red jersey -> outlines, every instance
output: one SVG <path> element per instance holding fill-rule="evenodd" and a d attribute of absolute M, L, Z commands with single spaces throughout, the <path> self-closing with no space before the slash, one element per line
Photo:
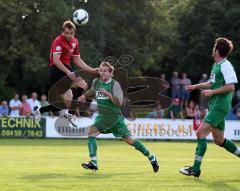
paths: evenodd
<path fill-rule="evenodd" d="M 54 65 L 53 60 L 53 54 L 56 53 L 61 54 L 60 59 L 62 63 L 70 66 L 70 62 L 72 57 L 78 55 L 80 55 L 79 46 L 78 40 L 74 37 L 71 41 L 68 42 L 62 34 L 55 38 L 52 44 L 50 54 L 50 62 L 49 66 L 50 66 Z"/>

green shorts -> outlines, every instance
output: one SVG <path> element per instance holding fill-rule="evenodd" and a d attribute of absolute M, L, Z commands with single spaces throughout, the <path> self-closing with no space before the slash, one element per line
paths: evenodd
<path fill-rule="evenodd" d="M 224 131 L 225 127 L 225 118 L 227 114 L 227 112 L 219 108 L 215 107 L 214 107 L 210 109 L 208 114 L 207 115 L 204 120 L 204 122 L 209 124 L 215 128 L 220 129 L 218 130 Z"/>
<path fill-rule="evenodd" d="M 126 137 L 131 136 L 131 132 L 128 129 L 124 121 L 124 118 L 121 116 L 120 115 L 115 117 L 111 117 L 100 115 L 98 115 L 95 120 L 93 126 L 95 126 L 101 133 L 106 134 L 112 133 L 115 137 Z"/>

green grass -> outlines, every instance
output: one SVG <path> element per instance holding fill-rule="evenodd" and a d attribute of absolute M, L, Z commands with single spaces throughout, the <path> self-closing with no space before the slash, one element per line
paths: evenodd
<path fill-rule="evenodd" d="M 157 154 L 161 167 L 159 173 L 153 173 L 150 164 L 146 158 L 131 147 L 119 140 L 98 140 L 98 144 L 99 172 L 91 172 L 81 168 L 81 162 L 88 161 L 87 139 L 23 139 L 0 139 L 0 191 L 54 191 L 58 190 L 67 191 L 73 190 L 80 191 L 88 190 L 105 191 L 117 191 L 130 190 L 135 191 L 139 190 L 146 191 L 150 190 L 177 191 L 240 191 L 240 162 L 238 158 L 228 153 L 223 149 L 218 147 L 211 143 L 208 144 L 208 149 L 202 167 L 202 176 L 198 178 L 184 176 L 178 173 L 178 169 L 186 165 L 191 165 L 195 148 L 195 142 L 168 142 L 144 141 L 151 151 Z"/>

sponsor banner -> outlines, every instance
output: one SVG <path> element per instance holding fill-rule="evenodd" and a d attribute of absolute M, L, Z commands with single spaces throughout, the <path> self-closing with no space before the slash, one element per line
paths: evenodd
<path fill-rule="evenodd" d="M 27 137 L 31 138 L 35 137 L 38 138 L 42 138 L 46 136 L 45 132 L 46 130 L 46 118 L 42 118 L 40 122 L 39 120 L 38 122 L 31 118 L 21 117 L 9 117 L 5 118 L 0 118 L 0 137 L 22 137 L 27 138 Z"/>
<path fill-rule="evenodd" d="M 77 118 L 76 125 L 77 123 L 77 127 L 73 127 L 65 118 L 61 117 L 53 117 L 55 118 L 49 117 L 47 120 L 46 137 L 53 138 L 87 138 L 87 134 L 90 126 L 93 124 L 94 120 L 93 118 L 84 117 L 80 118 Z M 97 137 L 99 138 L 113 138 L 115 137 L 111 134 L 102 134 Z"/>
<path fill-rule="evenodd" d="M 132 134 L 135 138 L 144 139 L 163 139 L 192 140 L 196 140 L 196 132 L 193 127 L 195 122 L 192 120 L 179 120 L 161 119 L 157 119 L 137 118 L 139 119 L 132 120 L 124 119 L 127 125 Z M 88 127 L 94 123 L 94 119 L 84 117 L 77 120 L 78 127 L 72 127 L 66 119 L 59 117 L 52 118 L 50 116 L 47 120 L 46 137 L 57 138 L 87 138 Z M 234 140 L 240 140 L 240 121 L 226 121 L 225 126 L 226 126 L 225 133 L 225 137 Z M 111 134 L 100 134 L 97 138 L 116 138 Z M 210 140 L 212 140 L 212 134 L 207 137 Z"/>

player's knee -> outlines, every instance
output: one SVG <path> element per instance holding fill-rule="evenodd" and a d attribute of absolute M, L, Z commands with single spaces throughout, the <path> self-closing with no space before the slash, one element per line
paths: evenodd
<path fill-rule="evenodd" d="M 68 91 L 64 93 L 63 98 L 66 100 L 72 100 L 73 95 L 71 90 L 68 90 Z"/>
<path fill-rule="evenodd" d="M 83 80 L 80 81 L 75 85 L 79 88 L 83 88 L 81 89 L 87 90 L 88 88 L 88 87 L 87 83 Z"/>
<path fill-rule="evenodd" d="M 202 133 L 200 132 L 202 131 L 198 131 L 197 130 L 196 135 L 198 139 L 201 138 Z"/>
<path fill-rule="evenodd" d="M 129 138 L 125 138 L 125 140 L 124 138 L 125 142 L 132 146 L 133 146 L 134 140 L 135 139 Z"/>
<path fill-rule="evenodd" d="M 219 139 L 214 139 L 214 143 L 219 146 L 221 146 L 224 141 L 225 140 Z"/>
<path fill-rule="evenodd" d="M 88 137 L 95 137 L 95 133 L 92 132 L 88 132 Z"/>

